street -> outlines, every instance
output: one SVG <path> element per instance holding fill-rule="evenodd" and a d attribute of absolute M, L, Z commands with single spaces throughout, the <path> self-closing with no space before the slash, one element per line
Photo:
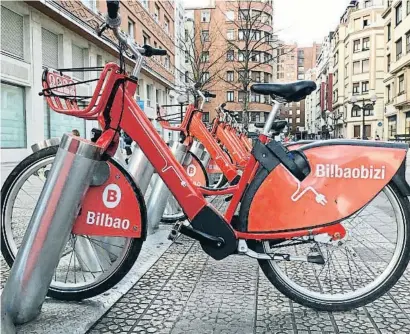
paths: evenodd
<path fill-rule="evenodd" d="M 107 293 L 80 303 L 68 303 L 47 299 L 40 317 L 31 323 L 19 327 L 19 333 L 188 333 L 316 333 L 410 333 L 410 267 L 390 292 L 373 303 L 353 311 L 337 313 L 319 312 L 309 309 L 291 301 L 274 288 L 259 268 L 257 261 L 247 257 L 234 255 L 222 261 L 216 261 L 207 256 L 201 249 L 199 243 L 183 237 L 173 244 L 166 240 L 170 226 L 162 225 L 159 232 L 149 237 L 137 263 L 123 281 Z M 387 226 L 388 217 L 385 205 L 378 202 L 370 215 L 383 218 Z M 2 257 L 1 262 L 1 285 L 3 289 L 8 273 L 8 268 Z M 386 244 L 381 240 L 372 240 L 373 246 L 368 239 L 362 242 L 367 245 L 375 251 Z M 360 258 L 373 255 L 364 247 L 356 247 L 355 249 Z M 389 238 L 389 230 L 379 224 L 381 238 Z M 31 191 L 27 191 L 25 198 L 25 209 L 31 206 Z M 299 272 L 307 278 L 310 273 L 304 269 Z"/>

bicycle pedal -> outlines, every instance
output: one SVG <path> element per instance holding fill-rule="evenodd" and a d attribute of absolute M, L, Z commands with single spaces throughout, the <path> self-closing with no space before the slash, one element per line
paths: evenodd
<path fill-rule="evenodd" d="M 170 240 L 174 242 L 177 242 L 175 241 L 180 233 L 179 232 L 181 228 L 181 223 L 179 222 L 177 222 L 173 227 L 168 236 L 168 240 Z"/>

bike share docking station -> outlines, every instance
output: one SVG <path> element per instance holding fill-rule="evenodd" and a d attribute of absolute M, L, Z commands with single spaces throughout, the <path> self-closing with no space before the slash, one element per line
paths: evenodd
<path fill-rule="evenodd" d="M 2 333 L 14 333 L 13 324 L 22 324 L 34 319 L 40 312 L 52 280 L 53 275 L 69 237 L 83 198 L 92 182 L 94 169 L 101 156 L 101 148 L 90 142 L 75 136 L 65 134 L 62 139 L 56 156 L 30 221 L 1 297 L 2 311 Z M 8 329 L 3 327 L 3 322 L 9 325 Z"/>

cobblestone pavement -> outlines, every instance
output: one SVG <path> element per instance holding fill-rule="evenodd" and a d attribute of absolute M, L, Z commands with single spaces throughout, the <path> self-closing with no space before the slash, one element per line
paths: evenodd
<path fill-rule="evenodd" d="M 183 238 L 180 244 L 173 244 L 156 263 L 130 291 L 125 295 L 90 329 L 89 334 L 106 333 L 153 333 L 166 334 L 239 333 L 243 334 L 254 333 L 308 333 L 312 334 L 327 333 L 410 333 L 410 273 L 408 272 L 390 292 L 375 302 L 367 306 L 350 312 L 340 313 L 317 312 L 294 303 L 277 291 L 266 278 L 258 266 L 257 261 L 246 257 L 232 256 L 222 261 L 215 261 L 203 253 L 198 243 Z"/>

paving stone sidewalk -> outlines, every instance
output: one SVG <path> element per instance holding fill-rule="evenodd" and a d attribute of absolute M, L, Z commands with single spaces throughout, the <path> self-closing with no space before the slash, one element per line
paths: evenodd
<path fill-rule="evenodd" d="M 410 273 L 408 270 L 405 275 L 389 293 L 370 305 L 350 312 L 340 313 L 317 312 L 294 303 L 277 291 L 265 277 L 258 266 L 257 261 L 246 257 L 232 256 L 222 261 L 216 261 L 206 255 L 201 249 L 199 244 L 183 237 L 180 244 L 173 244 L 146 274 L 90 329 L 89 334 L 106 333 L 164 333 L 180 334 L 225 333 L 229 334 L 272 333 L 308 333 L 312 334 L 327 333 L 382 333 L 391 334 L 410 333 Z"/>

